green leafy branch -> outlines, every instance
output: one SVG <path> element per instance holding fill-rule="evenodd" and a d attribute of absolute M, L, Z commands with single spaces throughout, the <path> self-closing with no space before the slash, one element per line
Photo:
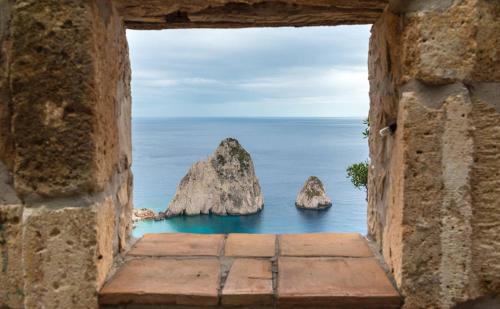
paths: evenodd
<path fill-rule="evenodd" d="M 368 177 L 369 161 L 363 161 L 365 162 L 356 163 L 348 166 L 346 170 L 347 174 L 347 178 L 349 178 L 354 186 L 358 189 L 362 189 L 364 188 L 367 192 L 368 186 Z M 367 139 L 370 134 L 370 128 L 369 117 L 362 122 L 367 126 L 362 132 L 363 138 Z"/>
<path fill-rule="evenodd" d="M 347 171 L 347 176 L 351 181 L 354 186 L 358 189 L 362 189 L 363 187 L 366 191 L 367 190 L 369 162 L 365 160 L 365 162 L 356 163 L 349 166 L 346 171 Z"/>

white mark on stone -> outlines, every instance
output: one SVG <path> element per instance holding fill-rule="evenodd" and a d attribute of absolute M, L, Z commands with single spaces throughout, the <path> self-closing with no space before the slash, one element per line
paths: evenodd
<path fill-rule="evenodd" d="M 46 101 L 48 102 L 45 102 L 43 118 L 43 122 L 45 126 L 56 127 L 62 126 L 61 125 L 65 122 L 63 121 L 65 106 L 67 105 L 66 101 L 61 104 L 57 104 L 51 101 Z"/>
<path fill-rule="evenodd" d="M 444 196 L 441 211 L 441 245 L 442 255 L 440 263 L 440 282 L 441 308 L 450 308 L 456 303 L 462 301 L 467 297 L 466 288 L 470 280 L 471 268 L 471 235 L 472 231 L 471 224 L 472 211 L 470 185 L 470 174 L 473 162 L 473 151 L 472 126 L 469 117 L 472 107 L 471 101 L 465 91 L 464 93 L 450 97 L 445 101 L 444 106 L 446 113 L 445 128 L 442 140 L 443 144 L 442 163 L 443 168 Z"/>

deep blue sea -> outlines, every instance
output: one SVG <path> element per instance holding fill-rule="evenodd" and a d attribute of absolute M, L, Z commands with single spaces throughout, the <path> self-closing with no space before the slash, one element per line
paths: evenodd
<path fill-rule="evenodd" d="M 354 188 L 346 176 L 346 167 L 350 164 L 366 160 L 368 156 L 367 140 L 362 138 L 363 124 L 361 119 L 343 118 L 155 118 L 133 118 L 133 143 L 134 207 L 139 208 L 146 207 L 163 212 L 175 194 L 176 186 L 194 162 L 205 158 L 213 152 L 221 140 L 227 137 L 237 138 L 245 149 L 251 154 L 264 196 L 265 204 L 263 211 L 257 214 L 248 216 L 223 216 L 206 215 L 187 217 L 178 217 L 156 222 L 152 221 L 139 221 L 133 233 L 137 238 L 145 233 L 174 232 L 210 233 L 301 233 L 324 232 L 355 232 L 366 233 L 366 209 L 365 192 Z M 296 196 L 309 175 L 317 175 L 324 183 L 327 193 L 333 199 L 333 206 L 325 211 L 297 210 L 294 204 Z"/>

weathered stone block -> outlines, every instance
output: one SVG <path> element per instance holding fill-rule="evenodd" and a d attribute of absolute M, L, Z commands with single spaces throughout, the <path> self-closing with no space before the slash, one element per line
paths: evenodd
<path fill-rule="evenodd" d="M 366 24 L 373 23 L 381 15 L 389 0 L 295 0 L 273 1 L 251 0 L 188 0 L 178 1 L 166 0 L 162 1 L 152 0 L 120 0 L 115 1 L 129 28 L 140 29 L 185 28 L 233 28 L 250 27 L 336 25 L 343 24 Z"/>
<path fill-rule="evenodd" d="M 126 176 L 117 192 L 116 197 L 116 206 L 115 219 L 117 226 L 117 232 L 116 230 L 117 238 L 116 253 L 120 253 L 128 249 L 132 232 L 133 226 L 132 215 L 133 209 L 132 190 L 132 175 L 130 171 L 127 171 Z"/>
<path fill-rule="evenodd" d="M 436 165 L 437 173 L 434 177 L 440 177 L 441 188 L 437 182 L 433 188 L 442 197 L 440 202 L 435 201 L 432 207 L 435 211 L 435 218 L 427 217 L 424 222 L 435 224 L 431 232 L 427 232 L 425 239 L 435 244 L 435 252 L 429 252 L 432 260 L 426 260 L 414 255 L 417 250 L 423 250 L 423 246 L 412 248 L 411 237 L 404 249 L 404 256 L 407 260 L 403 267 L 412 270 L 408 274 L 416 283 L 415 265 L 405 266 L 406 262 L 415 264 L 425 261 L 428 277 L 440 280 L 434 289 L 439 288 L 439 293 L 435 300 L 425 297 L 427 304 L 436 303 L 442 308 L 449 308 L 467 299 L 472 284 L 470 280 L 471 268 L 471 232 L 472 206 L 470 182 L 470 174 L 473 161 L 473 125 L 471 118 L 472 103 L 468 89 L 461 84 L 456 84 L 437 89 L 444 92 L 434 92 L 429 89 L 424 90 L 427 101 L 437 98 L 436 103 L 443 102 L 439 109 L 443 114 L 442 131 L 436 142 L 440 142 L 441 166 Z M 421 235 L 413 240 L 420 241 L 425 237 Z M 412 188 L 415 192 L 411 194 L 424 194 L 417 192 L 416 188 Z M 410 296 L 417 301 L 418 294 Z M 412 221 L 409 225 L 414 226 L 417 221 Z M 415 261 L 411 261 L 413 256 L 417 257 Z M 415 213 L 409 212 L 408 218 Z"/>
<path fill-rule="evenodd" d="M 422 4 L 423 8 L 410 11 L 404 14 L 404 29 L 402 33 L 402 49 L 403 83 L 413 79 L 417 79 L 429 84 L 444 84 L 459 81 L 500 81 L 500 25 L 498 21 L 500 17 L 500 3 L 496 1 L 480 0 L 460 0 L 450 6 L 442 5 L 443 9 L 430 10 Z M 411 1 L 415 4 L 419 1 Z"/>
<path fill-rule="evenodd" d="M 95 176 L 98 183 L 106 183 L 111 175 L 116 169 L 120 172 L 128 171 L 132 161 L 131 154 L 132 149 L 131 138 L 131 92 L 130 88 L 131 74 L 129 55 L 124 25 L 110 1 L 94 1 L 93 12 L 94 19 L 93 23 L 94 29 L 95 46 L 99 46 L 94 54 L 96 87 L 98 95 L 95 103 L 96 113 L 94 129 L 92 139 L 96 146 L 95 163 L 99 172 Z"/>
<path fill-rule="evenodd" d="M 474 129 L 473 133 L 474 145 L 473 163 L 471 174 L 472 206 L 471 231 L 472 252 L 471 256 L 473 273 L 477 283 L 474 290 L 470 292 L 470 298 L 474 298 L 480 295 L 491 295 L 500 294 L 500 244 L 499 240 L 500 230 L 500 116 L 500 83 L 474 83 L 471 88 L 473 106 L 471 116 Z"/>
<path fill-rule="evenodd" d="M 468 78 L 469 81 L 480 82 L 487 82 L 489 81 L 500 82 L 500 2 L 496 1 L 478 0 L 476 6 L 477 13 L 474 21 L 475 25 L 475 33 L 476 51 L 475 64 L 471 74 Z"/>
<path fill-rule="evenodd" d="M 24 291 L 26 308 L 33 308 L 41 304 L 48 308 L 97 308 L 97 292 L 103 283 L 113 261 L 113 240 L 115 228 L 114 213 L 115 209 L 112 198 L 108 198 L 89 207 L 68 207 L 57 209 L 42 206 L 35 208 L 25 208 L 23 224 L 22 259 L 23 257 L 25 286 Z"/>
<path fill-rule="evenodd" d="M 141 28 L 199 26 L 238 27 L 244 25 L 311 25 L 316 23 L 371 22 L 378 17 L 386 1 L 310 1 L 302 0 L 267 3 L 256 1 L 177 1 L 112 1 L 0 0 L 0 245 L 0 307 L 97 307 L 96 291 L 105 279 L 114 255 L 126 248 L 131 229 L 130 120 L 130 71 L 123 23 L 113 7 L 117 3 L 129 26 Z M 500 101 L 500 2 L 492 0 L 444 0 L 410 1 L 394 0 L 373 28 L 369 60 L 371 108 L 369 199 L 369 232 L 376 240 L 406 300 L 406 308 L 451 307 L 490 303 L 488 296 L 500 294 L 499 200 L 500 192 Z M 74 196 L 96 191 L 106 191 L 87 198 L 81 207 L 68 206 L 64 201 L 80 203 Z M 399 127 L 393 135 L 381 137 L 377 131 L 395 121 Z M 17 190 L 28 203 L 23 207 L 12 187 L 11 170 Z M 107 199 L 87 206 L 89 198 L 101 199 L 107 193 Z M 50 197 L 50 203 L 40 203 L 39 195 Z M 69 195 L 68 199 L 51 199 Z"/>
<path fill-rule="evenodd" d="M 389 7 L 390 11 L 398 14 L 402 14 L 410 12 L 421 11 L 428 11 L 441 12 L 449 8 L 457 0 L 427 0 L 419 1 L 397 0 L 389 0 Z"/>
<path fill-rule="evenodd" d="M 0 161 L 0 205 L 13 204 L 22 204 L 18 197 L 13 187 L 13 183 L 12 174 L 10 170 Z"/>
<path fill-rule="evenodd" d="M 2 204 L 0 201 L 0 308 L 23 308 L 24 289 L 23 278 L 23 268 L 21 256 L 22 238 L 22 229 L 21 224 L 23 207 L 19 204 Z"/>
<path fill-rule="evenodd" d="M 47 196 L 69 195 L 102 190 L 116 170 L 130 166 L 130 108 L 128 54 L 123 24 L 109 1 L 27 1 L 18 2 L 13 6 L 11 66 L 11 81 L 13 108 L 12 128 L 15 140 L 15 188 L 22 194 L 34 193 Z"/>
<path fill-rule="evenodd" d="M 386 263 L 393 272 L 396 280 L 400 282 L 401 248 L 401 203 L 402 171 L 400 167 L 402 163 L 402 149 L 401 136 L 399 129 L 394 136 L 383 137 L 377 133 L 383 128 L 397 121 L 399 117 L 399 89 L 398 85 L 400 81 L 400 34 L 401 28 L 400 17 L 386 10 L 382 18 L 373 26 L 370 40 L 369 63 L 370 99 L 370 130 L 375 133 L 369 135 L 370 156 L 371 160 L 368 181 L 368 233 L 377 243 L 383 251 Z"/>
<path fill-rule="evenodd" d="M 471 279 L 471 233 L 472 205 L 470 181 L 473 158 L 473 127 L 471 118 L 472 104 L 467 87 L 460 84 L 437 87 L 428 87 L 418 83 L 411 83 L 403 88 L 399 106 L 398 127 L 394 139 L 394 152 L 391 181 L 384 184 L 388 193 L 389 209 L 383 229 L 381 242 L 384 256 L 392 268 L 402 293 L 406 297 L 405 308 L 424 308 L 436 305 L 440 308 L 448 308 L 467 299 L 470 292 L 474 285 Z"/>
<path fill-rule="evenodd" d="M 499 19 L 500 5 L 499 1 L 471 0 L 451 1 L 392 1 L 403 5 L 398 8 L 398 16 L 387 10 L 372 30 L 369 60 L 371 109 L 370 114 L 370 155 L 368 223 L 370 235 L 377 241 L 401 291 L 406 298 L 404 308 L 450 308 L 459 304 L 472 304 L 484 302 L 487 296 L 499 294 L 499 247 L 494 235 L 498 235 L 497 200 L 500 177 L 497 171 L 499 115 L 500 107 L 498 82 L 499 76 Z M 378 134 L 379 130 L 393 122 L 398 122 L 395 134 L 383 137 Z"/>
<path fill-rule="evenodd" d="M 13 164 L 13 142 L 10 129 L 11 119 L 11 104 L 9 84 L 9 63 L 8 59 L 10 43 L 10 30 L 11 8 L 11 1 L 0 1 L 0 161 L 2 161 L 10 167 L 11 169 Z"/>
<path fill-rule="evenodd" d="M 6 307 L 15 308 L 22 308 L 24 294 L 23 289 L 24 288 L 22 274 L 23 267 L 21 257 L 22 235 L 22 229 L 21 224 L 23 208 L 22 203 L 17 197 L 12 185 L 12 178 L 10 172 L 6 166 L 0 160 L 0 308 Z"/>

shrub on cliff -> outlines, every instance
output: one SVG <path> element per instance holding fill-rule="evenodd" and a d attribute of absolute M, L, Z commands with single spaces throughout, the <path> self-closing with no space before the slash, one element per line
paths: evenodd
<path fill-rule="evenodd" d="M 354 186 L 359 189 L 364 188 L 367 192 L 368 186 L 368 176 L 369 160 L 364 162 L 356 163 L 348 166 L 346 170 L 347 174 L 347 178 L 349 178 Z M 369 122 L 368 118 L 362 122 L 367 126 L 362 133 L 362 134 L 365 139 L 369 137 L 370 131 Z"/>
<path fill-rule="evenodd" d="M 347 171 L 347 176 L 351 181 L 354 186 L 359 189 L 365 188 L 367 191 L 368 173 L 369 162 L 367 161 L 364 162 L 356 163 L 349 166 L 346 171 Z"/>

